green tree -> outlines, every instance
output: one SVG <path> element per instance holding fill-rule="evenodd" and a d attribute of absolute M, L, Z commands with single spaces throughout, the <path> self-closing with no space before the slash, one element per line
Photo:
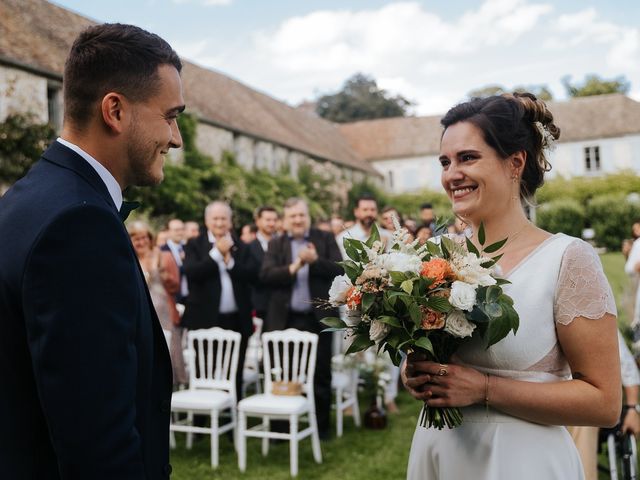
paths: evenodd
<path fill-rule="evenodd" d="M 0 184 L 11 185 L 24 176 L 41 155 L 46 146 L 53 140 L 55 132 L 51 125 L 37 123 L 31 115 L 14 114 L 7 117 L 4 122 L 0 122 Z"/>
<path fill-rule="evenodd" d="M 318 115 L 329 120 L 340 123 L 370 119 L 406 116 L 413 103 L 402 96 L 391 96 L 387 91 L 379 88 L 376 82 L 372 77 L 357 73 L 346 81 L 341 91 L 319 97 L 316 102 L 316 111 Z"/>
<path fill-rule="evenodd" d="M 506 93 L 516 92 L 520 93 L 527 92 L 534 94 L 538 98 L 544 101 L 549 101 L 553 100 L 553 95 L 547 85 L 539 85 L 517 86 L 512 90 L 509 90 L 500 85 L 494 84 L 470 91 L 467 96 L 470 98 L 478 97 L 482 98 L 495 95 L 500 95 Z"/>
<path fill-rule="evenodd" d="M 571 76 L 567 76 L 563 77 L 562 82 L 569 97 L 579 97 L 617 93 L 627 94 L 630 88 L 630 84 L 623 75 L 612 79 L 608 80 L 594 74 L 586 76 L 585 81 L 581 83 L 571 83 Z"/>

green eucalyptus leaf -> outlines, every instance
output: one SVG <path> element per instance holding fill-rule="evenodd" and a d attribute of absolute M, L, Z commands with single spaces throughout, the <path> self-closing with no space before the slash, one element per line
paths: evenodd
<path fill-rule="evenodd" d="M 391 316 L 381 316 L 376 319 L 381 322 L 389 325 L 395 327 L 401 328 L 402 326 L 400 321 L 398 318 Z"/>
<path fill-rule="evenodd" d="M 474 254 L 479 257 L 480 255 L 480 253 L 476 246 L 473 243 L 467 236 L 466 238 L 466 242 L 467 248 L 469 252 Z"/>
<path fill-rule="evenodd" d="M 379 230 L 376 224 L 374 223 L 373 223 L 370 236 L 369 237 L 365 243 L 367 247 L 372 248 L 374 242 L 379 241 L 381 237 L 380 236 Z"/>
<path fill-rule="evenodd" d="M 333 328 L 342 329 L 347 328 L 347 326 L 345 322 L 341 319 L 336 317 L 324 317 L 320 322 L 328 327 Z"/>
<path fill-rule="evenodd" d="M 481 222 L 479 227 L 478 234 L 478 241 L 482 247 L 483 246 L 486 240 L 486 238 L 484 224 L 485 223 Z"/>
<path fill-rule="evenodd" d="M 486 298 L 487 302 L 496 302 L 502 293 L 502 289 L 498 286 L 496 285 L 492 285 L 487 288 L 486 294 Z"/>
<path fill-rule="evenodd" d="M 352 353 L 354 353 L 365 350 L 375 344 L 367 335 L 363 334 L 358 334 L 360 335 L 356 335 L 353 341 L 347 350 L 346 349 L 345 355 Z"/>
<path fill-rule="evenodd" d="M 486 253 L 493 253 L 499 250 L 504 246 L 508 239 L 509 238 L 506 238 L 502 240 L 494 243 L 490 245 L 485 248 L 482 250 Z"/>
<path fill-rule="evenodd" d="M 497 303 L 491 302 L 493 303 L 487 303 L 482 306 L 484 307 L 482 307 L 487 315 L 495 319 L 502 316 L 503 314 L 503 310 L 501 306 Z"/>
<path fill-rule="evenodd" d="M 415 341 L 415 346 L 427 351 L 433 355 L 435 356 L 435 355 L 432 343 L 429 339 L 428 337 L 424 336 L 419 338 Z"/>
<path fill-rule="evenodd" d="M 368 311 L 369 309 L 373 304 L 375 300 L 375 294 L 369 292 L 365 292 L 362 296 L 362 301 L 361 305 L 364 312 Z"/>
<path fill-rule="evenodd" d="M 432 255 L 438 257 L 442 256 L 442 252 L 438 244 L 435 243 L 430 241 L 426 242 L 428 252 Z"/>

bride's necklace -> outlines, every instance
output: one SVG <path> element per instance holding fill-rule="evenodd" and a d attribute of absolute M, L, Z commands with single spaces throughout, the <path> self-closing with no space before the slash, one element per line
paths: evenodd
<path fill-rule="evenodd" d="M 507 247 L 513 244 L 514 239 L 528 227 L 532 224 L 528 220 L 523 227 L 522 227 L 513 234 L 506 237 L 506 241 L 504 245 L 502 245 L 500 249 L 498 249 L 495 253 L 505 254 L 506 248 Z"/>

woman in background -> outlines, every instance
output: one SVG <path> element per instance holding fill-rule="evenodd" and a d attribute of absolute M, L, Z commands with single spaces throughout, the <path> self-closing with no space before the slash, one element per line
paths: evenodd
<path fill-rule="evenodd" d="M 178 272 L 171 272 L 168 266 L 173 263 L 163 261 L 163 255 L 171 252 L 162 252 L 153 244 L 153 236 L 149 227 L 145 222 L 135 221 L 126 226 L 148 286 L 151 298 L 163 330 L 171 332 L 171 342 L 169 348 L 173 370 L 173 377 L 174 386 L 178 387 L 188 383 L 183 357 L 183 351 L 179 334 L 173 336 L 173 332 L 181 320 L 173 297 L 179 286 L 179 277 Z M 165 284 L 170 287 L 174 286 L 173 292 L 166 291 Z"/>

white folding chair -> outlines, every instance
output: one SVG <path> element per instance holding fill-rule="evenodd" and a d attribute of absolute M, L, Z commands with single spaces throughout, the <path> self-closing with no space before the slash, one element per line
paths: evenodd
<path fill-rule="evenodd" d="M 262 357 L 262 344 L 261 337 L 263 324 L 263 320 L 257 317 L 253 317 L 253 322 L 254 330 L 253 334 L 249 337 L 245 357 L 245 362 L 243 372 L 243 396 L 245 398 L 248 386 L 254 385 L 256 393 L 262 393 L 261 388 L 260 364 Z"/>
<path fill-rule="evenodd" d="M 172 419 L 170 431 L 187 432 L 187 449 L 192 447 L 192 433 L 208 433 L 211 437 L 211 466 L 217 468 L 219 460 L 218 444 L 220 435 L 230 430 L 234 430 L 234 443 L 238 444 L 235 432 L 237 421 L 236 407 L 237 397 L 235 380 L 238 364 L 241 333 L 215 327 L 210 329 L 188 331 L 188 351 L 187 360 L 189 364 L 189 389 L 172 393 L 171 413 L 187 413 L 187 418 L 180 421 Z M 206 415 L 211 416 L 211 428 L 193 425 L 193 414 Z M 229 411 L 230 421 L 220 426 L 220 414 Z"/>
<path fill-rule="evenodd" d="M 358 398 L 357 394 L 359 378 L 359 370 L 352 365 L 332 371 L 332 388 L 335 392 L 336 430 L 337 437 L 343 436 L 343 430 L 344 412 L 351 407 L 355 425 L 359 428 L 361 424 Z M 340 354 L 334 356 L 334 360 L 333 364 L 341 364 L 343 359 L 344 355 Z"/>
<path fill-rule="evenodd" d="M 265 393 L 245 398 L 238 403 L 238 459 L 239 469 L 244 472 L 246 468 L 247 455 L 246 450 L 246 437 L 262 438 L 262 455 L 267 456 L 270 438 L 290 440 L 290 468 L 291 476 L 296 476 L 298 472 L 298 444 L 301 439 L 311 436 L 314 460 L 318 463 L 322 463 L 322 457 L 318 432 L 313 386 L 317 349 L 318 336 L 312 333 L 292 329 L 263 333 L 263 361 L 265 370 Z M 276 395 L 272 393 L 274 380 L 278 382 L 300 383 L 302 392 L 300 395 Z M 287 419 L 291 425 L 289 433 L 270 431 L 270 419 Z M 262 418 L 262 423 L 248 429 L 246 420 L 249 416 Z M 299 430 L 299 420 L 306 420 L 307 427 Z M 276 372 L 273 380 L 271 372 Z"/>

